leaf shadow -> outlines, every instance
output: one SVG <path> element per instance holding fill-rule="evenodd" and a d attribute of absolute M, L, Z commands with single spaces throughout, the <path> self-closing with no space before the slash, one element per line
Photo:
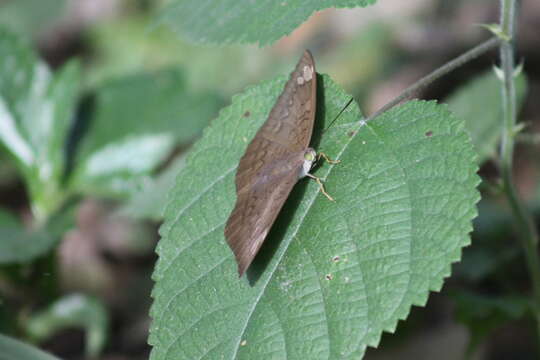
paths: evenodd
<path fill-rule="evenodd" d="M 81 144 L 84 138 L 90 130 L 91 125 L 95 114 L 96 104 L 96 94 L 89 94 L 82 99 L 74 121 L 69 131 L 66 141 L 66 150 L 65 155 L 66 167 L 62 181 L 66 184 L 76 166 L 76 161 L 79 154 Z"/>
<path fill-rule="evenodd" d="M 304 178 L 297 183 L 289 195 L 261 248 L 246 272 L 246 276 L 251 287 L 255 285 L 267 268 L 282 242 L 298 208 L 301 201 L 304 197 L 306 191 L 309 178 Z M 317 74 L 317 89 L 316 114 L 310 146 L 315 149 L 319 146 L 326 121 L 326 114 L 324 87 L 324 78 L 319 74 Z"/>

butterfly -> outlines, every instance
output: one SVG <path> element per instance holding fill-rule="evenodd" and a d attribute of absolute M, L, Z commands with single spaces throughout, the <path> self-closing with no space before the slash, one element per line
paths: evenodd
<path fill-rule="evenodd" d="M 236 258 L 239 276 L 243 275 L 254 259 L 291 191 L 299 179 L 308 176 L 316 180 L 324 193 L 329 199 L 333 200 L 324 190 L 321 181 L 309 172 L 317 157 L 315 150 L 309 147 L 316 113 L 316 92 L 317 86 L 315 66 L 311 53 L 307 49 L 296 66 L 265 122 L 258 131 L 240 160 L 235 179 L 237 198 L 235 206 L 228 219 L 225 229 L 225 237 Z"/>

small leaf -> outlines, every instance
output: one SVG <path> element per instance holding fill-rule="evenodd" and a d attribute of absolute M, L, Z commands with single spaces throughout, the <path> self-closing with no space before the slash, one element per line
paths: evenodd
<path fill-rule="evenodd" d="M 0 140 L 16 160 L 28 186 L 35 213 L 39 218 L 46 218 L 62 204 L 64 196 L 61 189 L 61 182 L 65 169 L 65 151 L 66 139 L 71 123 L 78 95 L 78 81 L 80 74 L 78 62 L 70 62 L 53 76 L 45 64 L 39 61 L 28 44 L 4 29 L 0 29 Z"/>
<path fill-rule="evenodd" d="M 149 174 L 168 156 L 175 145 L 187 143 L 197 136 L 216 112 L 220 104 L 220 99 L 214 94 L 205 93 L 195 94 L 189 92 L 182 72 L 175 68 L 157 73 L 135 75 L 118 79 L 103 86 L 98 92 L 95 107 L 95 114 L 88 125 L 87 132 L 82 134 L 82 139 L 75 162 L 76 166 L 70 185 L 77 191 L 94 194 L 122 195 L 139 190 Z"/>
<path fill-rule="evenodd" d="M 194 41 L 205 43 L 258 43 L 262 45 L 267 45 L 272 43 L 291 32 L 315 12 L 327 8 L 341 8 L 364 7 L 373 4 L 376 0 L 335 0 L 331 2 L 292 0 L 266 0 L 250 1 L 224 0 L 217 2 L 206 2 L 194 0 L 173 0 L 162 12 L 162 21 L 169 25 L 172 29 Z"/>
<path fill-rule="evenodd" d="M 153 277 L 156 282 L 151 313 L 153 320 L 149 342 L 154 346 L 150 359 L 360 359 L 367 346 L 376 346 L 383 331 L 393 332 L 399 319 L 406 318 L 411 306 L 425 304 L 430 290 L 439 291 L 453 263 L 460 258 L 461 248 L 470 242 L 471 221 L 476 215 L 475 204 L 478 200 L 475 156 L 463 123 L 452 115 L 447 109 L 432 102 L 412 102 L 391 110 L 366 124 L 359 122 L 360 112 L 352 105 L 321 137 L 321 133 L 350 98 L 325 75 L 318 82 L 324 85 L 324 96 L 319 96 L 315 133 L 312 142 L 316 149 L 341 162 L 337 165 L 323 164 L 314 172 L 324 180 L 328 192 L 337 200 L 334 204 L 322 196 L 316 183 L 303 180 L 293 190 L 247 278 L 238 279 L 235 260 L 223 236 L 224 225 L 235 201 L 234 173 L 240 157 L 283 89 L 285 78 L 263 83 L 233 98 L 232 105 L 223 110 L 194 147 L 171 193 L 157 250 L 159 258 Z"/>
<path fill-rule="evenodd" d="M 500 88 L 501 84 L 496 75 L 491 70 L 471 80 L 460 89 L 453 93 L 446 101 L 452 111 L 465 120 L 466 127 L 472 138 L 473 143 L 478 154 L 478 163 L 480 164 L 494 155 L 496 151 L 502 132 L 503 121 L 500 94 Z M 518 110 L 523 103 L 527 90 L 527 82 L 524 74 L 520 73 L 516 78 L 516 87 Z"/>
<path fill-rule="evenodd" d="M 181 155 L 176 158 L 169 167 L 155 178 L 145 185 L 143 189 L 132 197 L 127 202 L 120 211 L 121 214 L 132 217 L 142 219 L 150 219 L 160 221 L 163 219 L 163 215 L 167 201 L 167 195 L 180 171 L 185 167 L 185 156 Z"/>
<path fill-rule="evenodd" d="M 43 341 L 63 329 L 76 326 L 85 328 L 86 332 L 86 355 L 93 358 L 99 355 L 103 349 L 106 339 L 108 327 L 108 317 L 107 312 L 103 304 L 96 299 L 84 295 L 76 294 L 63 297 L 41 312 L 31 316 L 27 323 L 27 331 L 32 338 L 37 341 Z"/>
<path fill-rule="evenodd" d="M 59 359 L 50 354 L 42 351 L 35 347 L 17 340 L 0 334 L 0 360 L 11 360 L 15 359 L 20 360 L 59 360 Z"/>
<path fill-rule="evenodd" d="M 25 229 L 21 223 L 10 213 L 0 208 L 0 264 L 19 263 L 29 262 L 34 259 L 45 254 L 52 249 L 59 239 L 59 236 L 55 236 L 45 229 L 37 229 L 35 230 Z"/>
<path fill-rule="evenodd" d="M 499 24 L 491 23 L 493 24 L 479 24 L 479 26 L 484 28 L 491 32 L 494 35 L 505 41 L 510 41 L 510 37 L 507 33 L 506 35 L 503 30 Z"/>

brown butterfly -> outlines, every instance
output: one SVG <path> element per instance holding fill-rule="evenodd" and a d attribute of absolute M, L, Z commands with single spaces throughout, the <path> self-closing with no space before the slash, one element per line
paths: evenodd
<path fill-rule="evenodd" d="M 308 147 L 311 139 L 316 109 L 316 74 L 314 61 L 310 52 L 306 50 L 291 75 L 266 121 L 257 132 L 240 161 L 236 175 L 236 185 L 237 199 L 235 207 L 230 215 L 225 228 L 225 236 L 237 260 L 239 277 L 242 276 L 255 257 L 293 187 L 300 178 L 307 176 L 316 179 L 325 194 L 319 179 L 308 173 L 317 156 L 315 150 Z"/>

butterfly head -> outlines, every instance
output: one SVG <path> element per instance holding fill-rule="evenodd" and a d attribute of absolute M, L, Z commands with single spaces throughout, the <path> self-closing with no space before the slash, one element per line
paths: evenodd
<path fill-rule="evenodd" d="M 311 148 L 309 148 L 305 151 L 304 156 L 304 162 L 303 162 L 301 171 L 298 178 L 302 178 L 306 176 L 309 172 L 316 161 L 316 159 L 317 155 L 315 150 Z"/>

